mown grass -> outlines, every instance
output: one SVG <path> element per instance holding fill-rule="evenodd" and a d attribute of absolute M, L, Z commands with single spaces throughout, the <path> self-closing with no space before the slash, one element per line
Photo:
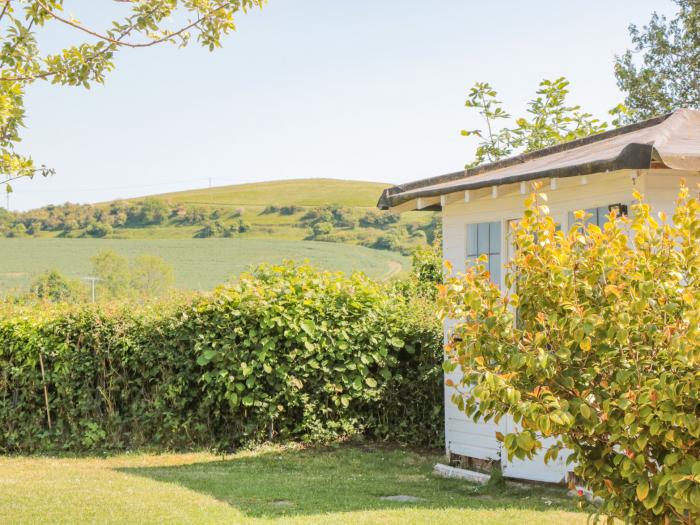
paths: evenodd
<path fill-rule="evenodd" d="M 0 515 L 4 524 L 52 523 L 57 524 L 105 523 L 133 524 L 168 523 L 299 524 L 445 524 L 462 523 L 483 524 L 558 524 L 577 525 L 586 523 L 586 515 L 576 511 L 562 489 L 508 486 L 496 489 L 477 487 L 463 481 L 438 478 L 431 475 L 433 464 L 441 459 L 439 455 L 398 449 L 340 446 L 332 448 L 267 447 L 223 458 L 207 454 L 123 455 L 104 459 L 9 458 L 0 458 Z M 412 502 L 385 501 L 381 496 L 408 495 L 422 499 Z"/>
<path fill-rule="evenodd" d="M 206 291 L 237 276 L 246 269 L 264 262 L 277 263 L 289 258 L 300 262 L 306 259 L 324 269 L 349 272 L 358 269 L 375 278 L 386 279 L 410 267 L 410 259 L 393 252 L 376 250 L 354 245 L 321 242 L 238 238 L 218 239 L 90 239 L 23 238 L 19 239 L 0 239 L 0 252 L 3 256 L 0 271 L 0 293 L 26 290 L 33 279 L 44 270 L 53 268 L 74 279 L 89 275 L 91 267 L 90 258 L 100 250 L 111 249 L 129 257 L 144 254 L 158 255 L 174 267 L 176 287 L 180 289 Z"/>

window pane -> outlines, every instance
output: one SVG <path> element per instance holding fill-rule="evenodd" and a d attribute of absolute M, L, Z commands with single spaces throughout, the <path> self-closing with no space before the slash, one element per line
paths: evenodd
<path fill-rule="evenodd" d="M 479 255 L 486 253 L 489 253 L 489 223 L 479 223 L 478 226 L 477 249 Z"/>
<path fill-rule="evenodd" d="M 489 230 L 490 231 L 489 238 L 489 253 L 500 253 L 501 241 L 501 222 L 491 222 Z"/>
<path fill-rule="evenodd" d="M 489 269 L 491 280 L 494 284 L 500 284 L 501 268 L 501 258 L 499 254 L 489 255 Z"/>
<path fill-rule="evenodd" d="M 467 226 L 467 257 L 477 256 L 477 224 L 471 224 Z"/>
<path fill-rule="evenodd" d="M 585 226 L 589 225 L 590 224 L 597 224 L 597 208 L 590 208 L 585 210 L 585 211 L 588 216 L 585 220 Z"/>
<path fill-rule="evenodd" d="M 608 222 L 608 218 L 607 216 L 609 213 L 608 205 L 604 207 L 601 207 L 597 208 L 598 216 L 598 218 L 597 225 L 602 228 L 604 224 Z"/>

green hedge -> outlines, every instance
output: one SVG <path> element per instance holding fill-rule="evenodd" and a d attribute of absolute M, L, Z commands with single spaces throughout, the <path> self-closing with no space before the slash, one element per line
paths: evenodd
<path fill-rule="evenodd" d="M 375 438 L 428 446 L 442 444 L 441 331 L 430 306 L 359 275 L 346 277 L 292 264 L 277 267 L 265 266 L 241 278 L 240 283 L 189 303 L 146 310 L 83 308 L 39 315 L 36 311 L 3 316 L 0 325 L 0 452 L 89 451 L 143 448 L 174 449 L 209 447 L 224 450 L 266 439 L 326 440 L 360 433 Z"/>

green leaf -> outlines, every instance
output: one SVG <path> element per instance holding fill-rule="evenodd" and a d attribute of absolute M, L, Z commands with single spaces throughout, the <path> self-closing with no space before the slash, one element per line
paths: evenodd
<path fill-rule="evenodd" d="M 647 496 L 649 492 L 649 485 L 647 481 L 643 480 L 638 483 L 636 489 L 636 494 L 639 501 L 643 501 Z"/>
<path fill-rule="evenodd" d="M 695 476 L 700 476 L 700 460 L 696 461 L 695 461 L 692 466 L 692 474 Z"/>
<path fill-rule="evenodd" d="M 518 446 L 522 449 L 526 451 L 530 451 L 534 447 L 535 443 L 531 436 L 528 432 L 523 432 L 518 435 L 516 439 Z"/>
<path fill-rule="evenodd" d="M 405 345 L 404 341 L 396 337 L 392 337 L 389 341 L 391 345 L 397 348 L 401 348 Z"/>
<path fill-rule="evenodd" d="M 314 323 L 310 320 L 305 319 L 300 322 L 300 326 L 302 330 L 308 334 L 309 336 L 313 336 L 315 332 L 315 327 Z"/>
<path fill-rule="evenodd" d="M 216 351 L 212 350 L 207 350 L 201 354 L 197 359 L 197 364 L 201 365 L 199 366 L 204 366 L 208 364 L 216 355 Z"/>
<path fill-rule="evenodd" d="M 370 377 L 366 377 L 368 378 L 365 378 L 365 383 L 371 388 L 376 388 L 377 386 L 377 382 L 374 378 Z"/>
<path fill-rule="evenodd" d="M 592 413 L 590 407 L 586 404 L 582 404 L 580 407 L 580 411 L 582 416 L 587 419 L 590 419 Z"/>

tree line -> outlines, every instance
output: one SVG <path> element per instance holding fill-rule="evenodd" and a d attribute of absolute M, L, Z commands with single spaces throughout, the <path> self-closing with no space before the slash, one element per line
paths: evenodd
<path fill-rule="evenodd" d="M 212 225 L 218 221 L 225 221 L 230 232 L 235 234 L 247 231 L 249 227 L 242 219 L 242 209 L 232 210 L 193 205 L 171 204 L 161 199 L 152 197 L 137 201 L 115 201 L 107 205 L 73 204 L 51 205 L 25 212 L 10 212 L 6 210 L 0 210 L 0 234 L 9 237 L 18 237 L 33 236 L 43 232 L 58 232 L 61 236 L 110 237 L 117 228 L 143 228 L 163 225 L 167 223 L 177 226 L 200 226 L 201 230 L 195 236 L 211 236 L 205 232 L 212 230 Z"/>
<path fill-rule="evenodd" d="M 0 209 L 0 235 L 12 238 L 38 236 L 43 233 L 65 237 L 111 238 L 123 236 L 120 230 L 168 226 L 181 227 L 195 227 L 193 238 L 236 237 L 249 232 L 263 236 L 269 233 L 263 226 L 256 229 L 243 216 L 251 211 L 241 207 L 235 209 L 169 202 L 154 196 L 137 201 L 115 201 L 108 204 L 98 205 L 65 203 L 61 205 L 51 205 L 25 212 L 10 212 Z M 402 222 L 398 214 L 370 209 L 349 207 L 333 204 L 325 206 L 309 207 L 268 205 L 258 215 L 276 215 L 296 218 L 295 226 L 307 229 L 306 240 L 353 243 L 373 248 L 396 251 L 408 255 L 416 248 L 431 243 L 441 226 L 439 217 L 434 213 L 429 221 Z"/>

